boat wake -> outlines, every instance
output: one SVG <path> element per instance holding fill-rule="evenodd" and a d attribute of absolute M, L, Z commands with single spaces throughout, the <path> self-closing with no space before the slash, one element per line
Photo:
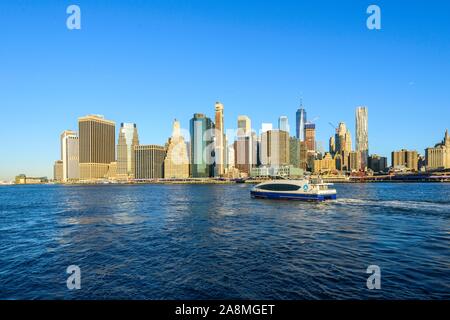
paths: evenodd
<path fill-rule="evenodd" d="M 393 209 L 409 211 L 411 210 L 424 212 L 443 213 L 450 214 L 450 204 L 444 203 L 434 203 L 426 201 L 416 201 L 406 200 L 402 201 L 398 200 L 380 200 L 360 199 L 344 198 L 340 198 L 333 203 L 340 205 L 344 205 L 366 207 L 372 207 L 389 208 Z"/>

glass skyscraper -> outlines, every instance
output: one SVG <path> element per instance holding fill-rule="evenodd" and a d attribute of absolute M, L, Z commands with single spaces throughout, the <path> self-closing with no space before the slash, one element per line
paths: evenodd
<path fill-rule="evenodd" d="M 194 178 L 214 177 L 214 123 L 207 117 L 204 114 L 196 113 L 190 121 L 190 133 L 191 139 L 190 143 L 191 149 L 191 176 Z"/>
<path fill-rule="evenodd" d="M 305 141 L 305 125 L 307 120 L 307 116 L 306 111 L 304 108 L 301 108 L 297 110 L 296 115 L 296 138 L 299 139 L 301 140 L 299 141 Z"/>
<path fill-rule="evenodd" d="M 288 132 L 289 134 L 290 130 L 288 121 L 288 117 L 286 116 L 280 116 L 278 122 L 278 129 L 282 131 Z"/>

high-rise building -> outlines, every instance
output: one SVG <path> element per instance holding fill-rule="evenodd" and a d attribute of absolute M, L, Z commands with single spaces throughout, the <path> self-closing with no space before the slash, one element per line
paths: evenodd
<path fill-rule="evenodd" d="M 336 143 L 335 136 L 331 136 L 329 140 L 329 150 L 330 154 L 335 155 L 336 153 Z"/>
<path fill-rule="evenodd" d="M 377 173 L 380 172 L 385 172 L 387 168 L 387 158 L 375 154 L 368 157 L 368 168 Z"/>
<path fill-rule="evenodd" d="M 306 142 L 307 150 L 310 152 L 315 152 L 316 148 L 315 143 L 315 124 L 313 123 L 306 123 L 304 126 L 304 141 Z"/>
<path fill-rule="evenodd" d="M 446 169 L 450 168 L 450 136 L 447 129 L 444 138 L 442 141 L 431 148 L 427 148 L 425 151 L 425 161 L 427 170 Z"/>
<path fill-rule="evenodd" d="M 62 177 L 61 181 L 65 182 L 77 180 L 80 178 L 79 157 L 79 138 L 76 132 L 69 130 L 65 130 L 61 135 L 61 149 L 62 171 Z"/>
<path fill-rule="evenodd" d="M 289 145 L 289 136 L 287 132 L 278 130 L 271 130 L 264 132 L 261 136 L 261 140 L 260 155 L 262 164 L 266 166 L 278 166 L 289 165 L 289 154 L 290 150 Z"/>
<path fill-rule="evenodd" d="M 238 135 L 249 135 L 251 132 L 251 121 L 249 117 L 245 115 L 239 115 L 238 118 Z"/>
<path fill-rule="evenodd" d="M 349 158 L 349 167 L 350 171 L 360 171 L 361 169 L 361 152 L 359 151 L 351 151 L 350 150 L 348 160 Z"/>
<path fill-rule="evenodd" d="M 279 130 L 284 131 L 289 133 L 290 131 L 289 123 L 288 121 L 288 117 L 286 116 L 280 116 L 278 120 L 278 128 Z"/>
<path fill-rule="evenodd" d="M 301 142 L 299 138 L 294 137 L 290 137 L 289 140 L 289 145 L 290 155 L 289 153 L 290 165 L 291 165 L 297 168 L 300 168 L 300 146 Z"/>
<path fill-rule="evenodd" d="M 175 120 L 173 124 L 172 136 L 169 139 L 167 145 L 167 151 L 166 156 L 164 162 L 164 178 L 175 178 L 180 179 L 189 178 L 189 159 L 187 150 L 187 146 L 185 142 L 184 138 L 181 134 L 180 125 L 179 121 Z"/>
<path fill-rule="evenodd" d="M 296 138 L 301 140 L 299 141 L 304 141 L 305 139 L 305 127 L 307 119 L 307 116 L 306 111 L 301 104 L 300 108 L 297 110 L 296 115 Z"/>
<path fill-rule="evenodd" d="M 357 107 L 355 115 L 356 131 L 356 151 L 359 151 L 361 155 L 361 169 L 364 170 L 366 169 L 368 164 L 367 162 L 369 153 L 368 132 L 368 111 L 367 107 Z"/>
<path fill-rule="evenodd" d="M 352 142 L 351 135 L 349 130 L 346 126 L 344 122 L 340 122 L 335 137 L 335 146 L 336 152 L 341 153 L 344 151 L 349 152 L 353 151 L 352 150 Z"/>
<path fill-rule="evenodd" d="M 223 113 L 224 111 L 224 107 L 222 103 L 216 101 L 215 108 L 215 164 L 216 176 L 223 176 L 225 172 L 225 146 L 226 146 L 225 142 L 226 138 L 224 132 L 224 117 Z"/>
<path fill-rule="evenodd" d="M 134 178 L 135 165 L 134 152 L 134 146 L 139 145 L 138 131 L 135 123 L 121 123 L 121 126 L 119 130 L 119 135 L 117 149 L 117 178 L 122 179 Z"/>
<path fill-rule="evenodd" d="M 61 182 L 63 179 L 63 161 L 61 160 L 56 160 L 54 164 L 54 181 Z"/>
<path fill-rule="evenodd" d="M 165 147 L 157 145 L 138 145 L 134 146 L 135 160 L 135 179 L 158 179 L 164 177 L 164 162 L 166 151 Z"/>
<path fill-rule="evenodd" d="M 393 169 L 402 169 L 402 168 L 413 171 L 418 171 L 418 155 L 417 151 L 411 151 L 403 149 L 399 151 L 393 151 L 391 155 L 392 165 Z"/>
<path fill-rule="evenodd" d="M 191 176 L 195 178 L 202 178 L 214 176 L 214 124 L 208 116 L 207 118 L 204 114 L 196 113 L 190 121 L 190 133 L 191 139 L 190 143 L 191 147 Z"/>
<path fill-rule="evenodd" d="M 115 161 L 115 124 L 113 121 L 107 120 L 102 116 L 98 115 L 89 115 L 78 119 L 79 129 L 79 152 L 80 174 L 80 179 L 85 180 L 92 180 L 105 178 L 108 172 L 110 164 Z"/>

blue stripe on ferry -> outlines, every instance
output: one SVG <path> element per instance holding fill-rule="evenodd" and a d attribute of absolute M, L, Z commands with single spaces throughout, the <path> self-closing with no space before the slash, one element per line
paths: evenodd
<path fill-rule="evenodd" d="M 263 198 L 282 199 L 304 200 L 312 200 L 319 201 L 336 199 L 336 194 L 328 195 L 305 194 L 283 193 L 265 192 L 251 191 L 251 195 L 257 197 Z"/>

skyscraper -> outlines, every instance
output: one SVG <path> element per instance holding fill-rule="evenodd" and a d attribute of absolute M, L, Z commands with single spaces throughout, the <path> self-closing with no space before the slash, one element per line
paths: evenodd
<path fill-rule="evenodd" d="M 75 131 L 67 130 L 61 134 L 61 149 L 62 171 L 62 176 L 61 180 L 64 182 L 75 180 L 78 180 L 80 177 L 79 162 L 79 139 L 77 134 Z"/>
<path fill-rule="evenodd" d="M 368 134 L 368 111 L 367 107 L 361 107 L 356 108 L 355 118 L 356 128 L 356 151 L 359 151 L 361 154 L 361 169 L 364 170 L 367 168 L 367 162 L 369 153 Z"/>
<path fill-rule="evenodd" d="M 61 160 L 56 160 L 54 164 L 54 181 L 61 182 L 63 179 L 63 161 Z"/>
<path fill-rule="evenodd" d="M 225 148 L 224 119 L 223 112 L 225 107 L 220 102 L 216 102 L 215 107 L 215 160 L 216 166 L 215 168 L 217 176 L 221 176 L 224 174 L 225 162 Z"/>
<path fill-rule="evenodd" d="M 176 119 L 173 124 L 173 129 L 171 138 L 169 138 L 167 145 L 167 151 L 166 156 L 164 162 L 164 178 L 174 178 L 183 179 L 189 177 L 189 159 L 187 150 L 187 146 L 185 142 L 184 138 L 181 134 L 180 128 L 180 124 Z"/>
<path fill-rule="evenodd" d="M 304 141 L 305 139 L 305 135 L 304 137 L 305 131 L 305 125 L 307 120 L 307 116 L 306 111 L 303 107 L 302 103 L 301 106 L 301 108 L 297 110 L 296 115 L 296 138 L 300 139 L 300 141 Z"/>
<path fill-rule="evenodd" d="M 286 116 L 280 116 L 278 122 L 278 129 L 282 131 L 288 132 L 289 134 L 290 130 L 290 129 L 288 121 L 288 117 Z"/>
<path fill-rule="evenodd" d="M 206 117 L 204 114 L 196 113 L 190 121 L 190 133 L 191 139 L 190 143 L 191 147 L 191 177 L 197 178 L 212 177 L 214 174 L 214 125 L 210 118 Z"/>
<path fill-rule="evenodd" d="M 156 179 L 164 177 L 164 162 L 166 151 L 165 147 L 157 145 L 138 145 L 134 146 L 135 160 L 135 179 Z"/>
<path fill-rule="evenodd" d="M 306 147 L 307 145 L 308 152 L 315 152 L 315 124 L 313 123 L 306 123 L 304 126 L 304 140 L 306 143 Z"/>
<path fill-rule="evenodd" d="M 79 128 L 79 152 L 80 174 L 80 179 L 84 180 L 103 179 L 107 174 L 111 163 L 115 162 L 115 123 L 112 121 L 104 119 L 104 117 L 99 115 L 86 115 L 88 116 L 78 118 Z"/>
<path fill-rule="evenodd" d="M 289 165 L 290 161 L 290 157 L 289 136 L 287 132 L 278 130 L 271 130 L 264 132 L 261 136 L 261 142 L 260 155 L 262 164 L 266 166 L 276 167 L 279 166 Z"/>
<path fill-rule="evenodd" d="M 391 154 L 392 167 L 396 169 L 405 169 L 414 171 L 418 171 L 418 155 L 417 151 L 413 150 L 407 150 L 403 149 L 399 151 L 393 151 Z"/>
<path fill-rule="evenodd" d="M 245 115 L 239 115 L 238 118 L 238 135 L 244 134 L 245 135 L 246 135 L 250 134 L 251 130 L 251 121 L 249 117 Z"/>
<path fill-rule="evenodd" d="M 132 123 L 121 123 L 119 134 L 117 149 L 117 177 L 123 179 L 134 178 L 135 165 L 134 152 L 134 146 L 139 145 L 138 134 L 136 124 Z"/>
<path fill-rule="evenodd" d="M 335 141 L 335 146 L 336 152 L 341 153 L 345 151 L 346 152 L 351 152 L 352 150 L 352 142 L 351 135 L 349 130 L 344 122 L 340 122 L 337 130 L 336 133 L 334 143 Z"/>

